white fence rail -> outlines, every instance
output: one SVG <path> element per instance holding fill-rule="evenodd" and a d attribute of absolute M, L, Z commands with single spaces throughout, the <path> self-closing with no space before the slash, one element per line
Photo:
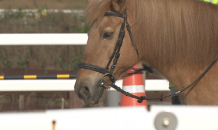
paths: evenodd
<path fill-rule="evenodd" d="M 73 33 L 75 34 L 0 34 L 0 45 L 4 46 L 19 45 L 86 45 L 88 37 L 87 34 L 77 34 Z M 4 80 L 0 81 L 0 91 L 73 91 L 74 89 L 75 80 L 40 80 L 34 79 L 36 80 Z M 149 91 L 169 91 L 169 82 L 166 80 L 146 80 L 146 90 Z M 121 80 L 117 82 L 117 86 L 122 86 L 122 80 Z"/>
<path fill-rule="evenodd" d="M 56 34 L 0 34 L 0 45 L 37 45 L 85 45 L 87 42 L 88 37 L 87 34 L 83 33 L 63 34 L 64 33 L 60 34 L 54 33 Z"/>
<path fill-rule="evenodd" d="M 1 80 L 0 83 L 0 91 L 4 92 L 15 91 L 74 91 L 74 85 L 76 81 L 76 80 L 73 79 L 73 80 L 68 79 L 64 80 L 63 79 L 51 80 L 41 80 L 35 79 L 33 80 Z M 148 91 L 169 91 L 169 82 L 166 80 L 147 80 L 145 81 L 146 85 L 145 90 Z M 121 87 L 122 87 L 122 80 L 118 80 L 115 84 Z M 113 89 L 111 87 L 110 91 L 115 89 Z"/>
<path fill-rule="evenodd" d="M 0 129 L 3 130 L 91 130 L 154 130 L 217 130 L 218 128 L 217 122 L 218 118 L 218 107 L 206 106 L 152 106 L 149 112 L 143 107 L 109 108 L 82 109 L 66 110 L 53 110 L 44 112 L 32 113 L 0 113 Z"/>

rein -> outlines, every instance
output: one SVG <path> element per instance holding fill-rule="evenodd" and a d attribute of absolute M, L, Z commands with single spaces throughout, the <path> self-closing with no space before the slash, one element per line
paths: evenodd
<path fill-rule="evenodd" d="M 211 63 L 197 79 L 192 83 L 186 87 L 180 90 L 173 94 L 165 96 L 154 98 L 148 98 L 144 96 L 139 97 L 134 95 L 130 93 L 125 91 L 116 85 L 115 86 L 116 79 L 114 75 L 113 76 L 113 72 L 115 68 L 120 55 L 120 49 L 122 45 L 124 36 L 125 36 L 125 24 L 129 34 L 132 44 L 136 51 L 136 52 L 138 56 L 138 52 L 137 48 L 133 42 L 133 38 L 130 27 L 127 21 L 127 15 L 125 14 L 120 14 L 112 12 L 106 12 L 105 16 L 111 16 L 120 17 L 124 19 L 124 21 L 121 26 L 117 42 L 116 43 L 114 50 L 112 54 L 106 67 L 104 68 L 91 64 L 86 63 L 82 62 L 78 64 L 78 68 L 90 69 L 91 70 L 96 71 L 100 73 L 104 74 L 100 81 L 100 85 L 101 87 L 105 87 L 105 85 L 104 80 L 103 82 L 104 77 L 108 76 L 112 82 L 112 83 L 110 86 L 116 90 L 127 96 L 138 99 L 137 103 L 138 102 L 140 103 L 144 100 L 151 100 L 162 99 L 164 98 L 177 96 L 177 95 L 186 90 L 198 82 L 210 69 L 216 62 L 218 59 L 218 57 L 216 57 L 214 61 L 211 62 Z M 109 71 L 109 67 L 111 63 L 112 63 L 110 70 Z M 113 64 L 112 61 L 112 59 L 113 60 Z M 148 70 L 149 72 L 149 69 Z"/>
<path fill-rule="evenodd" d="M 123 94 L 130 97 L 138 99 L 137 103 L 138 101 L 138 103 L 142 103 L 143 100 L 151 100 L 162 99 L 164 98 L 177 96 L 177 95 L 186 90 L 198 82 L 210 69 L 216 62 L 218 59 L 218 57 L 216 57 L 214 61 L 211 62 L 211 63 L 198 78 L 192 83 L 186 87 L 180 90 L 173 94 L 165 96 L 154 98 L 148 98 L 144 96 L 139 97 L 134 95 L 130 93 L 125 91 L 116 85 L 115 84 L 111 84 L 111 88 L 112 87 Z"/>

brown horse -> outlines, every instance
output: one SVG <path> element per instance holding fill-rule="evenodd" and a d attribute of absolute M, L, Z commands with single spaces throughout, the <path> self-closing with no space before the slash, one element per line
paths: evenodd
<path fill-rule="evenodd" d="M 120 51 L 120 57 L 113 73 L 118 80 L 125 75 L 126 71 L 139 62 L 145 62 L 157 70 L 176 86 L 178 90 L 182 89 L 192 83 L 207 67 L 218 55 L 218 6 L 208 3 L 196 0 L 88 0 L 88 5 L 86 10 L 88 19 L 92 24 L 92 25 L 88 34 L 89 38 L 82 62 L 99 66 L 104 68 L 107 64 L 114 49 L 117 40 L 121 25 L 124 21 L 123 18 L 110 16 L 104 16 L 106 12 L 113 12 L 121 14 L 126 13 L 128 22 L 130 26 L 133 36 L 133 41 L 136 47 L 134 47 L 126 28 L 126 34 L 123 40 L 123 44 Z M 190 88 L 180 94 L 180 99 L 183 104 L 202 105 L 218 105 L 218 63 L 215 63 L 205 76 Z M 105 89 L 99 85 L 100 79 L 102 78 L 103 74 L 92 70 L 81 68 L 78 73 L 77 80 L 75 86 L 75 92 L 85 104 L 95 104 L 102 100 Z M 109 85 L 111 81 L 107 77 L 103 80 Z"/>

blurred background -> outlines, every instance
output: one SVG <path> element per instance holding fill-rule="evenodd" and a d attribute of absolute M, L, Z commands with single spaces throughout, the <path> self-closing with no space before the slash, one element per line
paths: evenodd
<path fill-rule="evenodd" d="M 86 0 L 0 0 L 0 34 L 41 33 L 87 33 L 90 25 L 86 21 L 83 11 L 86 6 Z M 67 45 L 62 46 L 0 46 L 0 75 L 17 75 L 38 74 L 42 75 L 51 74 L 77 74 L 77 64 L 81 61 L 85 46 Z M 85 108 L 74 92 L 55 92 L 0 92 L 0 112 L 11 111 L 34 111 L 50 109 Z M 148 97 L 160 97 L 169 94 L 168 90 L 167 92 L 150 92 L 146 93 Z M 171 98 L 161 100 L 149 101 L 148 105 L 156 103 L 170 104 Z M 102 107 L 106 106 L 106 98 L 103 102 L 91 107 Z M 149 75 L 151 79 L 159 78 L 153 75 Z"/>
<path fill-rule="evenodd" d="M 89 24 L 85 23 L 85 18 L 83 14 L 83 11 L 86 5 L 86 0 L 0 0 L 0 33 L 86 33 L 89 29 Z M 78 62 L 82 59 L 82 55 L 84 50 L 84 46 L 21 46 L 2 46 L 0 49 L 0 68 L 26 68 L 30 62 L 34 68 L 40 69 L 61 70 L 75 70 Z"/>
<path fill-rule="evenodd" d="M 83 11 L 86 5 L 86 0 L 0 0 L 0 34 L 13 33 L 82 33 L 86 33 L 89 29 L 89 24 L 86 23 Z M 76 74 L 77 64 L 81 61 L 85 46 L 0 46 L 0 75 L 13 75 L 36 74 Z M 0 92 L 0 111 L 27 111 L 38 110 L 68 108 L 70 107 L 69 96 L 70 98 L 70 92 Z M 75 106 L 72 102 L 71 107 L 83 107 L 78 99 Z"/>

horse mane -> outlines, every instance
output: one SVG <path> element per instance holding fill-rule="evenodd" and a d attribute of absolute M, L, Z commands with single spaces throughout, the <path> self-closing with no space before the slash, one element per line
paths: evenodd
<path fill-rule="evenodd" d="M 134 10 L 132 10 L 133 14 L 134 23 L 132 26 L 134 38 L 136 43 L 141 46 L 140 48 L 148 48 L 144 53 L 147 62 L 157 62 L 153 64 L 158 64 L 158 67 L 163 66 L 167 67 L 171 66 L 177 62 L 177 67 L 188 66 L 192 66 L 191 70 L 192 69 L 201 69 L 210 64 L 218 55 L 218 13 L 218 6 L 213 4 L 197 0 L 137 0 L 132 1 Z M 135 35 L 137 34 L 144 34 L 142 35 Z"/>
<path fill-rule="evenodd" d="M 163 66 L 167 67 L 171 64 L 176 64 L 176 63 L 184 65 L 190 65 L 201 68 L 210 63 L 218 54 L 218 6 L 209 3 L 196 0 L 127 0 L 127 13 L 128 19 L 132 19 L 131 27 L 133 34 L 134 41 L 137 45 L 137 47 L 146 50 L 141 50 L 139 51 L 145 55 L 144 59 L 153 66 L 155 61 L 159 66 Z M 101 20 L 104 16 L 105 12 L 109 10 L 111 4 L 111 0 L 93 0 L 86 9 L 88 21 L 92 23 L 96 20 Z"/>

